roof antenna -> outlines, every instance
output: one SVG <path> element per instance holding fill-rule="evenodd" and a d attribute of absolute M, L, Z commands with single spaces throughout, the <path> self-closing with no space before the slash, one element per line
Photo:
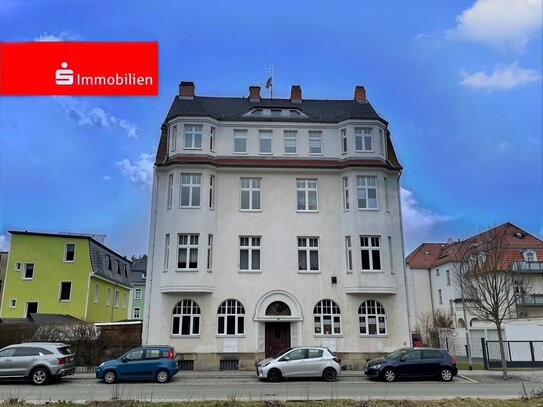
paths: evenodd
<path fill-rule="evenodd" d="M 269 76 L 265 84 L 261 83 L 269 90 L 270 94 L 270 98 L 273 99 L 273 65 L 270 65 L 269 70 L 268 68 L 269 74 Z"/>

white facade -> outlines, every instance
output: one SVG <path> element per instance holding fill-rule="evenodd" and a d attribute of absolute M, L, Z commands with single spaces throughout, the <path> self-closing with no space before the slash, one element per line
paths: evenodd
<path fill-rule="evenodd" d="M 240 368 L 252 369 L 255 361 L 271 351 L 272 335 L 288 335 L 285 345 L 324 345 L 344 356 L 344 362 L 359 367 L 368 354 L 389 351 L 409 343 L 399 196 L 399 169 L 387 164 L 386 123 L 381 120 L 346 120 L 336 123 L 276 121 L 222 121 L 211 118 L 179 115 L 169 120 L 162 139 L 168 139 L 166 164 L 155 166 L 148 273 L 146 290 L 143 343 L 167 343 L 173 345 L 185 360 L 195 360 L 195 368 L 217 368 L 220 360 L 239 360 Z M 356 152 L 356 138 L 362 128 L 371 130 L 371 149 Z M 370 192 L 364 209 L 358 209 L 357 184 L 371 184 L 360 190 L 376 189 L 376 201 Z M 360 319 L 359 308 L 367 299 L 376 301 L 383 307 L 376 311 L 368 306 L 364 320 Z M 341 160 L 368 160 L 364 165 L 338 165 Z M 238 300 L 236 309 L 220 308 L 225 300 Z M 296 131 L 295 154 L 291 137 L 285 154 L 285 135 L 291 136 Z M 350 238 L 350 261 L 345 239 Z M 185 312 L 175 305 L 184 300 Z M 362 271 L 362 257 L 366 267 L 378 269 Z M 315 314 L 315 307 L 322 301 L 323 308 Z M 347 151 L 343 152 L 342 136 L 346 139 Z M 232 315 L 218 315 L 225 310 Z"/>

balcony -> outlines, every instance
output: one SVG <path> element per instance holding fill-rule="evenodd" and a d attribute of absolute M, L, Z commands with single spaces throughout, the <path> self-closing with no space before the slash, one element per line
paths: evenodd
<path fill-rule="evenodd" d="M 543 262 L 533 262 L 521 261 L 517 261 L 512 263 L 512 271 L 516 272 L 529 273 L 543 273 Z"/>
<path fill-rule="evenodd" d="M 538 293 L 540 294 L 524 294 L 520 296 L 517 300 L 517 305 L 522 306 L 530 307 L 537 306 L 543 306 L 543 294 Z"/>

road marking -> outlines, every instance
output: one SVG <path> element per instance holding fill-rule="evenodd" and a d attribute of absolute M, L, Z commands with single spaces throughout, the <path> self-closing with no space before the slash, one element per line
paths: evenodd
<path fill-rule="evenodd" d="M 474 383 L 480 383 L 477 380 L 470 378 L 466 376 L 462 375 L 459 374 L 458 376 L 463 378 L 464 379 Z"/>

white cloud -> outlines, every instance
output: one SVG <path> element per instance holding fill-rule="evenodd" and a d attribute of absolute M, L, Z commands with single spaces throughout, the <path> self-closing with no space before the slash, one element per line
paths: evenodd
<path fill-rule="evenodd" d="M 402 209 L 402 214 L 404 230 L 405 234 L 418 235 L 423 235 L 429 232 L 435 225 L 449 221 L 454 218 L 449 216 L 436 214 L 424 208 L 420 207 L 414 196 L 413 192 L 404 188 L 400 188 L 400 193 Z"/>
<path fill-rule="evenodd" d="M 137 185 L 144 187 L 150 187 L 152 184 L 152 180 L 154 160 L 154 155 L 152 154 L 142 153 L 137 161 L 132 162 L 128 159 L 124 159 L 115 163 L 117 166 L 124 175 L 132 182 Z"/>
<path fill-rule="evenodd" d="M 54 99 L 57 104 L 64 110 L 69 117 L 77 121 L 78 125 L 84 127 L 102 127 L 106 128 L 115 127 L 121 130 L 130 138 L 137 138 L 138 127 L 127 120 L 119 118 L 106 111 L 100 107 L 87 108 L 83 106 L 75 99 L 69 96 L 55 96 Z"/>
<path fill-rule="evenodd" d="M 536 71 L 519 67 L 517 61 L 516 61 L 509 65 L 500 65 L 496 66 L 494 71 L 490 74 L 480 71 L 481 72 L 469 73 L 463 69 L 461 72 L 463 79 L 460 83 L 465 86 L 477 89 L 485 89 L 489 92 L 495 90 L 506 90 L 527 84 L 528 83 L 540 81 L 541 77 Z"/>
<path fill-rule="evenodd" d="M 102 177 L 105 181 L 109 181 L 111 180 L 111 176 L 107 175 L 105 175 Z"/>
<path fill-rule="evenodd" d="M 50 42 L 73 41 L 79 41 L 83 39 L 79 34 L 65 30 L 64 31 L 53 33 L 44 32 L 39 36 L 34 38 L 33 41 L 44 42 Z"/>
<path fill-rule="evenodd" d="M 463 11 L 456 19 L 457 25 L 453 30 L 449 31 L 449 35 L 463 39 L 484 43 L 505 49 L 521 50 L 536 33 L 542 28 L 543 2 L 539 0 L 477 0 L 472 7 Z"/>
<path fill-rule="evenodd" d="M 504 141 L 498 144 L 498 149 L 501 151 L 505 151 L 507 149 L 508 145 L 508 143 Z"/>
<path fill-rule="evenodd" d="M 8 239 L 5 235 L 0 235 L 0 251 L 9 251 L 10 243 Z"/>

